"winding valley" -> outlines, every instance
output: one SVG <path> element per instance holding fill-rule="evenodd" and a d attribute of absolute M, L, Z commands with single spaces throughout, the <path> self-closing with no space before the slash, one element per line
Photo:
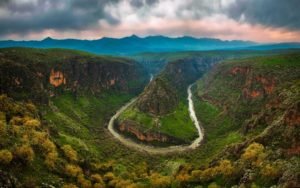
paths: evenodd
<path fill-rule="evenodd" d="M 188 106 L 190 114 L 190 117 L 194 123 L 194 124 L 198 131 L 198 135 L 200 135 L 189 145 L 181 145 L 165 147 L 156 147 L 134 142 L 134 141 L 128 138 L 126 138 L 114 130 L 114 122 L 124 110 L 125 110 L 131 105 L 136 102 L 137 98 L 132 99 L 132 100 L 119 109 L 115 114 L 110 120 L 108 124 L 108 129 L 113 136 L 126 146 L 140 151 L 143 151 L 154 154 L 164 154 L 176 152 L 180 152 L 198 147 L 203 139 L 204 134 L 203 136 L 202 128 L 200 127 L 200 123 L 197 118 L 194 109 L 194 105 L 192 99 L 192 94 L 191 89 L 192 85 L 189 85 L 187 90 L 188 96 L 188 98 L 187 98 L 189 106 Z"/>

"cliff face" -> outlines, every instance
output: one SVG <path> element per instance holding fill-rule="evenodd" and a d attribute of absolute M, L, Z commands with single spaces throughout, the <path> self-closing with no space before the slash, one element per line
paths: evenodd
<path fill-rule="evenodd" d="M 90 92 L 94 94 L 99 94 L 104 91 L 113 90 L 120 92 L 126 92 L 137 93 L 142 89 L 146 82 L 147 77 L 142 67 L 132 61 L 127 59 L 96 56 L 88 54 L 82 54 L 76 51 L 58 50 L 44 50 L 22 49 L 2 49 L 0 55 L 1 65 L 0 63 L 1 83 L 1 93 L 7 93 L 16 98 L 28 98 L 38 102 L 43 102 L 47 101 L 48 96 L 52 96 L 57 95 L 61 92 L 66 90 L 70 91 L 75 95 L 85 92 Z"/>
<path fill-rule="evenodd" d="M 224 110 L 220 115 L 226 115 L 231 117 L 238 126 L 241 132 L 245 135 L 255 135 L 253 139 L 265 145 L 270 145 L 273 147 L 285 148 L 286 153 L 299 153 L 300 134 L 299 130 L 300 120 L 300 115 L 299 111 L 300 107 L 300 87 L 299 83 L 300 77 L 300 58 L 299 54 L 289 54 L 285 55 L 279 55 L 270 57 L 254 58 L 220 64 L 216 67 L 198 83 L 198 100 L 206 101 Z"/>
<path fill-rule="evenodd" d="M 159 144 L 167 145 L 180 144 L 185 143 L 184 141 L 168 135 L 166 134 L 161 133 L 152 131 L 147 131 L 140 128 L 140 127 L 142 127 L 135 122 L 130 120 L 126 120 L 119 123 L 117 121 L 115 126 L 120 133 L 126 134 L 132 138 L 144 143 L 149 144 L 156 144 L 161 143 Z"/>
<path fill-rule="evenodd" d="M 176 92 L 175 91 L 167 81 L 160 78 L 157 78 L 150 83 L 145 90 L 139 97 L 136 103 L 136 105 L 140 111 L 148 113 L 155 115 L 164 115 L 170 113 L 175 108 L 178 103 L 178 97 Z"/>
<path fill-rule="evenodd" d="M 148 113 L 154 115 L 165 115 L 172 112 L 178 104 L 181 97 L 186 95 L 186 89 L 188 85 L 194 82 L 199 78 L 215 64 L 223 59 L 223 57 L 197 57 L 193 58 L 189 58 L 172 62 L 169 63 L 156 79 L 152 81 L 149 85 L 139 97 L 136 106 L 143 112 Z"/>

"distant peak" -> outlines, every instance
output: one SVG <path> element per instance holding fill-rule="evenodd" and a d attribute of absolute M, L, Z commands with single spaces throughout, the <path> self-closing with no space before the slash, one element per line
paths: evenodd
<path fill-rule="evenodd" d="M 46 38 L 42 40 L 45 41 L 54 40 L 54 39 L 50 37 L 46 37 Z"/>
<path fill-rule="evenodd" d="M 129 37 L 132 38 L 141 38 L 137 36 L 138 35 L 133 34 Z"/>

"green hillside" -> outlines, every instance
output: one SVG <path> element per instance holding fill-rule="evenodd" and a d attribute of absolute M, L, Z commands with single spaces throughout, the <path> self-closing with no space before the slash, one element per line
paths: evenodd
<path fill-rule="evenodd" d="M 0 187 L 138 187 L 269 187 L 273 186 L 284 187 L 297 187 L 300 183 L 299 178 L 300 160 L 299 156 L 300 78 L 300 53 L 296 51 L 283 51 L 275 55 L 270 55 L 277 52 L 265 52 L 268 56 L 256 56 L 262 52 L 251 52 L 234 56 L 235 51 L 223 52 L 226 56 L 215 56 L 209 52 L 198 52 L 206 56 L 196 56 L 170 62 L 162 72 L 143 90 L 148 78 L 146 71 L 134 61 L 128 59 L 98 56 L 74 51 L 56 49 L 46 50 L 13 48 L 0 50 L 1 91 L 0 100 Z M 139 129 L 172 135 L 171 143 L 154 142 L 150 144 L 161 146 L 188 143 L 197 136 L 194 126 L 189 116 L 186 98 L 186 87 L 197 80 L 192 88 L 196 114 L 204 129 L 204 140 L 198 148 L 181 152 L 156 155 L 126 147 L 111 135 L 107 128 L 110 117 L 122 106 L 140 93 L 139 98 L 146 97 L 139 102 L 150 101 L 142 110 L 136 102 L 121 114 L 118 123 L 125 121 Z M 151 107 L 163 103 L 167 105 L 152 111 L 146 111 Z M 171 92 L 172 96 L 161 94 L 165 91 Z M 50 82 L 53 70 L 56 78 Z M 73 87 L 74 81 L 79 81 L 77 87 Z"/>

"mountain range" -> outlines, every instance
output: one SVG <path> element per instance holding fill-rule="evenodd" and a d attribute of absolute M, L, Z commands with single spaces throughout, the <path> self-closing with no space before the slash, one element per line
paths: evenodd
<path fill-rule="evenodd" d="M 211 50 L 230 49 L 238 49 L 261 50 L 279 49 L 296 48 L 300 48 L 300 43 L 288 43 L 266 44 L 262 44 L 250 41 L 234 40 L 223 40 L 211 38 L 196 38 L 188 36 L 174 38 L 158 35 L 160 36 L 150 36 L 142 38 L 134 35 L 122 38 L 110 38 L 104 37 L 100 39 L 94 40 L 65 39 L 55 39 L 48 37 L 42 40 L 22 41 L 18 41 L 10 40 L 0 41 L 0 48 L 13 47 L 21 47 L 44 48 L 62 48 L 78 50 L 99 54 L 122 55 L 130 55 L 145 52 L 164 52 L 187 51 Z"/>

